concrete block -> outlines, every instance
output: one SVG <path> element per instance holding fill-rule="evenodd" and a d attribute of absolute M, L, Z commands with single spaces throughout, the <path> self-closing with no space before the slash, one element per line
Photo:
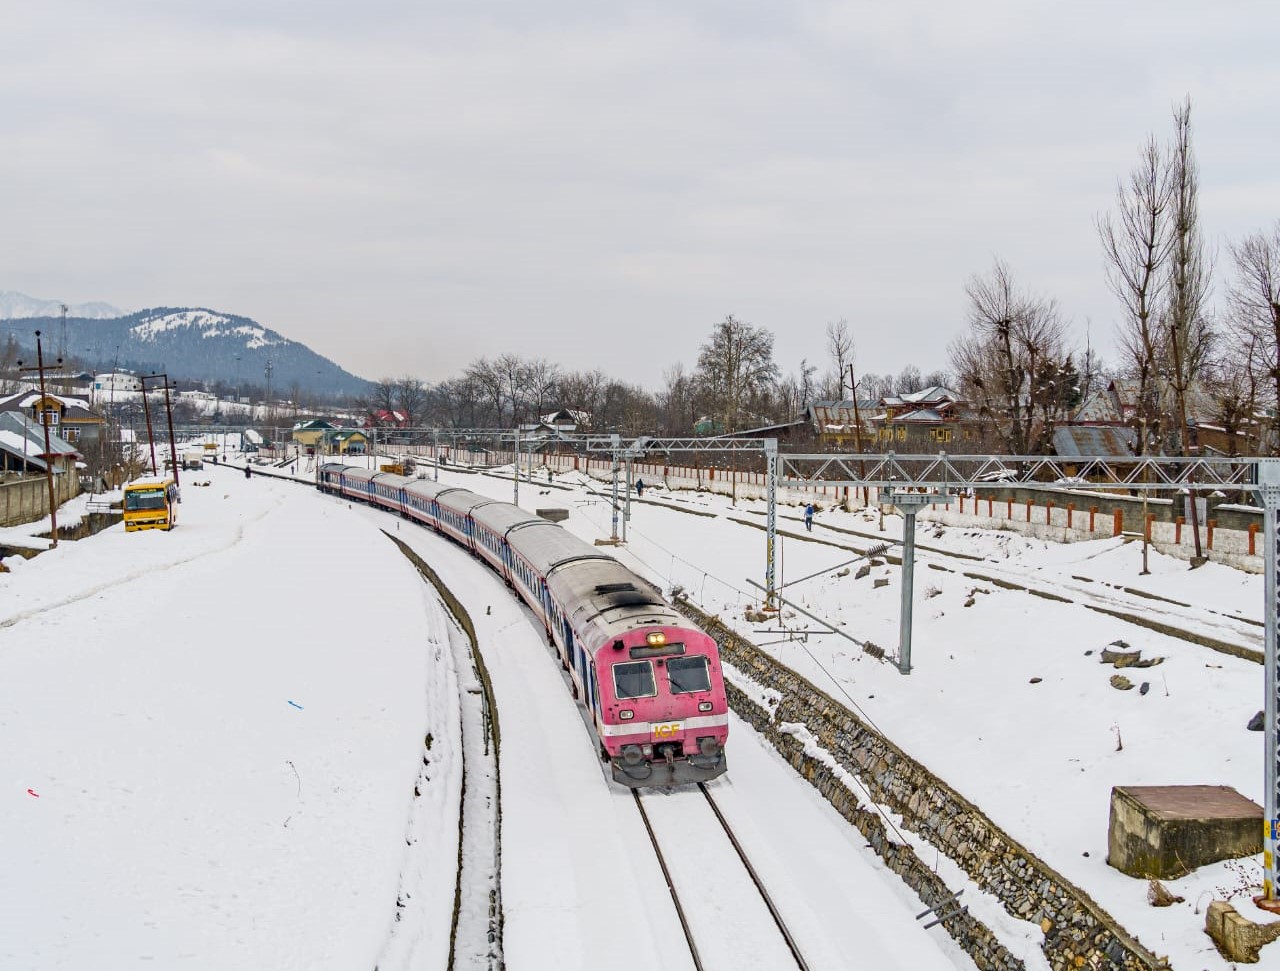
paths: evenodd
<path fill-rule="evenodd" d="M 1262 850 L 1262 808 L 1230 787 L 1195 785 L 1191 786 L 1147 786 L 1113 787 L 1111 799 L 1108 839 L 1108 864 L 1132 876 L 1174 880 L 1207 863 L 1255 854 Z"/>
<path fill-rule="evenodd" d="M 1257 963 L 1260 959 L 1260 951 L 1263 946 L 1280 938 L 1280 921 L 1259 924 L 1249 920 L 1239 913 L 1226 901 L 1212 901 L 1206 914 L 1206 932 L 1213 940 L 1221 954 L 1230 961 L 1241 963 Z"/>

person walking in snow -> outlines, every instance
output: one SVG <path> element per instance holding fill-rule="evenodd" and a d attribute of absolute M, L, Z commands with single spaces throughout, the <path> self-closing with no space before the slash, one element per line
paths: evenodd
<path fill-rule="evenodd" d="M 637 478 L 636 483 L 636 489 L 638 497 L 642 497 L 644 491 L 645 485 L 642 479 Z"/>
<path fill-rule="evenodd" d="M 804 520 L 804 524 L 807 531 L 811 532 L 812 528 L 814 511 L 814 507 L 812 503 L 808 503 L 805 508 L 803 514 Z"/>
<path fill-rule="evenodd" d="M 245 478 L 248 479 L 251 477 L 251 468 L 247 461 L 244 470 Z"/>

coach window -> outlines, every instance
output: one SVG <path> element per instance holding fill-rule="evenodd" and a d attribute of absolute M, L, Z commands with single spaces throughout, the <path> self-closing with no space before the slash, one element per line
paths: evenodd
<path fill-rule="evenodd" d="M 670 658 L 666 666 L 672 694 L 706 691 L 710 690 L 710 683 L 707 659 L 701 656 Z"/>
<path fill-rule="evenodd" d="M 656 695 L 656 690 L 652 664 L 648 660 L 639 662 L 627 662 L 615 664 L 612 668 L 615 688 L 615 694 L 618 699 L 625 699 L 649 697 Z"/>

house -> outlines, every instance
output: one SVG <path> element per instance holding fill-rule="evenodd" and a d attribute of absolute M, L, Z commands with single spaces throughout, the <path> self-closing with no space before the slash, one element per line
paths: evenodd
<path fill-rule="evenodd" d="M 22 475 L 42 475 L 50 465 L 56 475 L 68 474 L 75 479 L 76 461 L 82 456 L 73 446 L 49 428 L 49 450 L 45 450 L 45 430 L 39 424 L 17 411 L 2 411 L 0 415 L 0 469 L 5 473 L 16 473 Z"/>
<path fill-rule="evenodd" d="M 92 402 L 99 405 L 120 400 L 132 400 L 142 392 L 142 384 L 138 375 L 127 372 L 110 372 L 92 375 L 89 387 L 89 394 Z"/>
<path fill-rule="evenodd" d="M 862 400 L 845 399 L 841 400 L 817 400 L 807 406 L 806 414 L 818 444 L 826 448 L 837 450 L 857 451 L 860 446 L 864 449 L 875 444 L 876 435 L 868 423 L 868 418 L 877 412 L 877 402 L 867 399 Z"/>
<path fill-rule="evenodd" d="M 357 426 L 363 428 L 385 428 L 402 429 L 407 428 L 409 419 L 407 413 L 394 409 L 380 409 L 361 418 Z"/>
<path fill-rule="evenodd" d="M 919 454 L 941 451 L 973 452 L 982 448 L 986 437 L 984 425 L 968 406 L 968 402 L 952 390 L 939 386 L 932 386 L 919 391 L 888 395 L 880 399 L 873 415 L 866 419 L 874 433 L 871 450 Z"/>
<path fill-rule="evenodd" d="M 338 426 L 324 419 L 309 419 L 294 424 L 291 433 L 291 440 L 300 447 L 309 451 L 314 450 L 317 445 L 327 432 L 336 430 Z"/>
<path fill-rule="evenodd" d="M 0 399 L 0 413 L 13 413 L 23 415 L 38 425 L 42 422 L 47 422 L 51 432 L 56 432 L 59 439 L 82 451 L 97 445 L 103 438 L 106 419 L 92 410 L 86 400 L 48 392 L 42 395 L 39 391 L 26 390 Z"/>
<path fill-rule="evenodd" d="M 363 430 L 351 428 L 330 428 L 323 432 L 316 447 L 316 451 L 326 454 L 343 454 L 352 455 L 365 454 L 367 448 L 368 436 Z"/>
<path fill-rule="evenodd" d="M 1189 454 L 1219 454 L 1224 455 L 1257 454 L 1265 429 L 1266 415 L 1243 413 L 1244 409 L 1227 407 L 1227 402 L 1217 400 L 1201 386 L 1193 383 L 1187 390 L 1186 401 Z M 1130 437 L 1135 443 L 1141 430 L 1142 415 L 1138 381 L 1131 379 L 1117 379 L 1094 391 L 1085 399 L 1066 425 L 1072 427 L 1127 429 L 1134 433 Z M 1166 426 L 1158 431 L 1151 429 L 1149 450 L 1155 452 L 1174 452 L 1179 449 L 1180 429 L 1166 418 Z M 1154 411 L 1165 416 L 1175 415 L 1177 407 L 1169 390 L 1165 388 L 1155 395 Z"/>

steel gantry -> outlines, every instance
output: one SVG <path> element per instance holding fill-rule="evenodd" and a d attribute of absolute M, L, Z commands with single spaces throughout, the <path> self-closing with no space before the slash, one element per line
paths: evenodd
<path fill-rule="evenodd" d="M 1063 485 L 1095 491 L 1122 490 L 1128 492 L 1233 490 L 1253 496 L 1261 508 L 1264 522 L 1264 619 L 1265 625 L 1264 892 L 1257 902 L 1267 910 L 1280 911 L 1276 852 L 1280 834 L 1280 724 L 1280 661 L 1277 650 L 1277 630 L 1280 625 L 1280 605 L 1277 601 L 1277 564 L 1280 559 L 1280 459 L 1208 457 L 1064 457 L 990 455 L 901 455 L 889 453 L 872 455 L 786 454 L 779 457 L 777 477 L 782 485 L 877 487 L 892 501 L 904 495 L 1009 487 L 1061 489 Z"/>
<path fill-rule="evenodd" d="M 613 457 L 614 507 L 614 538 L 617 539 L 617 475 L 619 463 L 626 462 L 627 514 L 628 519 L 632 461 L 657 454 L 694 453 L 763 454 L 766 466 L 765 475 L 767 490 L 765 593 L 765 610 L 774 610 L 777 605 L 776 574 L 776 497 L 778 462 L 777 440 L 731 436 L 671 438 L 640 436 L 624 443 L 619 435 L 599 436 L 586 435 L 577 439 L 588 452 L 610 453 Z"/>

